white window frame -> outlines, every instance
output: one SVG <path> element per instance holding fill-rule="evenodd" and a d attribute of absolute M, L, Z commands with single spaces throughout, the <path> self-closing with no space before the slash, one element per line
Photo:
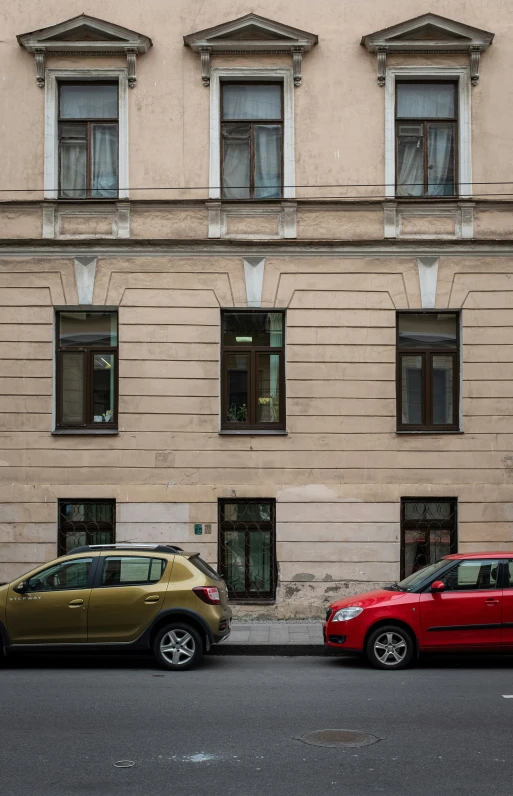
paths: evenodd
<path fill-rule="evenodd" d="M 283 152 L 283 183 L 284 187 L 282 199 L 288 199 L 295 198 L 295 162 L 294 139 L 294 92 L 293 71 L 292 67 L 266 67 L 258 68 L 236 67 L 213 67 L 210 73 L 210 154 L 209 199 L 221 199 L 221 159 L 220 155 L 221 139 L 221 81 L 234 81 L 247 82 L 264 80 L 271 82 L 280 82 L 283 86 L 284 109 Z"/>
<path fill-rule="evenodd" d="M 119 116 L 119 142 L 118 146 L 119 168 L 118 183 L 120 187 L 116 199 L 128 199 L 129 171 L 128 118 L 128 70 L 124 68 L 102 68 L 98 69 L 45 69 L 45 128 L 44 151 L 44 198 L 49 199 L 59 199 L 58 177 L 59 173 L 58 108 L 58 83 L 62 82 L 85 81 L 97 82 L 118 80 Z"/>
<path fill-rule="evenodd" d="M 397 79 L 413 81 L 420 78 L 436 80 L 457 79 L 458 83 L 458 194 L 455 199 L 472 197 L 471 113 L 471 83 L 469 67 L 437 66 L 417 66 L 394 66 L 386 68 L 385 97 L 385 181 L 386 198 L 396 199 L 395 183 L 396 179 L 395 146 L 395 91 Z M 421 197 L 428 202 L 436 201 L 437 197 Z"/>

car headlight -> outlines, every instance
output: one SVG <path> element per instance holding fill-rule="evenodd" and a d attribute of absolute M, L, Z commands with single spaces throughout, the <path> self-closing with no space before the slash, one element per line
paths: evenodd
<path fill-rule="evenodd" d="M 354 618 L 358 616 L 362 613 L 363 609 L 364 608 L 355 606 L 342 609 L 336 612 L 333 617 L 331 621 L 333 622 L 346 621 Z"/>

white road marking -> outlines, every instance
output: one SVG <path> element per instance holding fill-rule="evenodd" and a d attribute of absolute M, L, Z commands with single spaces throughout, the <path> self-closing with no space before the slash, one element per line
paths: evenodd
<path fill-rule="evenodd" d="M 513 694 L 509 694 L 511 695 L 503 695 L 502 694 L 503 698 L 509 699 L 513 699 Z"/>

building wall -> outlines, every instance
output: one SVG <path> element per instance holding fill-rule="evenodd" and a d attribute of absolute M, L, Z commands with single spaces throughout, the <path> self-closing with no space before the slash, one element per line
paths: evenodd
<path fill-rule="evenodd" d="M 266 256 L 262 306 L 287 309 L 287 436 L 219 436 L 219 367 L 220 307 L 246 306 L 242 256 L 238 255 L 176 254 L 170 249 L 166 255 L 99 256 L 93 304 L 119 307 L 120 365 L 120 433 L 117 437 L 52 436 L 53 306 L 77 304 L 73 260 L 60 256 L 2 261 L 0 280 L 0 354 L 2 431 L 0 435 L 0 581 L 6 581 L 56 554 L 57 498 L 116 498 L 118 540 L 171 541 L 201 552 L 211 563 L 217 560 L 217 499 L 231 496 L 276 498 L 279 587 L 276 606 L 245 607 L 243 611 L 284 616 L 320 615 L 324 603 L 335 595 L 358 591 L 399 577 L 399 518 L 401 496 L 457 497 L 459 501 L 459 550 L 507 548 L 513 537 L 512 439 L 513 311 L 510 257 L 453 254 L 440 257 L 436 306 L 463 310 L 462 435 L 398 435 L 395 431 L 395 311 L 420 306 L 417 258 L 410 254 L 370 256 L 327 251 Z M 194 536 L 194 523 L 212 523 L 212 535 Z"/>
<path fill-rule="evenodd" d="M 69 0 L 65 4 L 29 1 L 12 6 L 2 20 L 1 60 L 3 116 L 10 120 L 0 131 L 3 188 L 39 188 L 43 182 L 43 144 L 44 92 L 36 87 L 34 57 L 18 46 L 16 35 L 60 22 L 83 12 L 145 34 L 155 43 L 148 53 L 137 58 L 137 85 L 129 97 L 131 199 L 193 199 L 206 194 L 184 189 L 208 185 L 209 122 L 209 91 L 202 86 L 199 56 L 183 46 L 183 36 L 253 12 L 319 35 L 319 44 L 304 57 L 302 86 L 295 93 L 296 180 L 300 197 L 352 196 L 354 189 L 316 189 L 320 185 L 374 185 L 383 183 L 384 155 L 384 92 L 376 82 L 376 58 L 359 45 L 363 35 L 430 12 L 497 33 L 494 43 L 482 56 L 480 81 L 472 93 L 474 181 L 502 180 L 504 164 L 510 159 L 510 131 L 513 127 L 513 88 L 509 79 L 511 10 L 502 0 L 491 0 L 485 5 L 477 0 L 391 0 L 385 4 L 364 0 L 357 3 L 326 0 L 315 10 L 309 0 L 296 0 L 292 9 L 288 0 L 260 0 L 255 6 L 244 0 L 222 0 L 202 4 L 200 0 L 149 0 L 143 4 L 112 0 Z M 47 67 L 122 66 L 127 62 L 117 57 L 78 58 L 61 56 L 48 58 Z M 390 63 L 468 64 L 468 55 L 434 55 L 424 56 L 391 56 Z M 213 65 L 256 65 L 255 56 L 214 56 Z M 260 56 L 257 65 L 291 65 L 286 55 Z M 376 194 L 373 188 L 358 188 L 358 198 Z M 135 191 L 139 188 L 183 188 L 179 191 Z M 41 198 L 41 192 L 36 190 L 24 198 Z"/>
<path fill-rule="evenodd" d="M 0 211 L 0 584 L 56 556 L 58 499 L 115 498 L 118 541 L 169 541 L 200 552 L 214 564 L 218 555 L 218 500 L 224 498 L 275 498 L 279 578 L 276 604 L 237 607 L 237 612 L 280 617 L 320 616 L 329 600 L 399 578 L 401 497 L 457 497 L 460 551 L 508 548 L 513 541 L 513 214 L 509 193 L 513 92 L 509 78 L 512 13 L 503 0 L 433 0 L 428 8 L 419 0 L 359 0 L 358 4 L 325 0 L 313 10 L 310 0 L 262 0 L 253 8 L 243 0 L 125 3 L 118 0 L 40 4 L 31 1 L 13 6 L 3 21 L 0 57 L 2 92 Z M 420 202 L 385 200 L 385 92 L 376 82 L 376 57 L 359 45 L 363 35 L 429 11 L 496 32 L 494 44 L 482 56 L 479 82 L 471 91 L 473 199 Z M 183 46 L 183 36 L 251 12 L 316 33 L 320 43 L 304 56 L 302 85 L 294 90 L 295 200 L 253 205 L 209 201 L 210 91 L 202 85 L 199 56 Z M 154 46 L 137 60 L 137 85 L 128 97 L 130 195 L 124 202 L 63 202 L 43 200 L 45 93 L 36 86 L 34 57 L 18 46 L 15 35 L 59 22 L 84 11 L 150 36 Z M 244 258 L 265 259 L 261 307 L 286 309 L 287 435 L 220 435 L 220 309 L 248 306 Z M 76 257 L 95 258 L 93 306 L 119 308 L 119 435 L 54 435 L 54 309 L 80 304 Z M 396 311 L 425 307 L 420 280 L 425 256 L 438 260 L 435 308 L 461 310 L 462 336 L 461 434 L 397 434 L 396 429 Z M 468 54 L 389 55 L 388 65 L 469 66 Z M 213 55 L 212 66 L 288 66 L 292 59 L 283 55 Z M 51 56 L 47 68 L 126 67 L 124 58 Z M 211 534 L 194 535 L 196 523 L 211 524 Z"/>

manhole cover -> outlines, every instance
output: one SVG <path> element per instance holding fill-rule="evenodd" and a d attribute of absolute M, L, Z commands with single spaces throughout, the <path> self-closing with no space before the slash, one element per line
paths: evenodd
<path fill-rule="evenodd" d="M 311 732 L 297 738 L 305 743 L 318 746 L 331 747 L 360 747 L 370 745 L 376 743 L 382 739 L 374 735 L 358 731 L 343 729 L 326 729 Z"/>

